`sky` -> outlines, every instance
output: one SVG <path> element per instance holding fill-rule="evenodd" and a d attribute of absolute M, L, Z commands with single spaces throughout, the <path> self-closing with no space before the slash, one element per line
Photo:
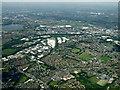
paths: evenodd
<path fill-rule="evenodd" d="M 120 0 L 0 0 L 0 1 L 5 2 L 119 2 Z"/>

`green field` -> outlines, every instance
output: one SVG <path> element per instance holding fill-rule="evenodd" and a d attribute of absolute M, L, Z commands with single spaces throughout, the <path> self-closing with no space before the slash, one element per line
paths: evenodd
<path fill-rule="evenodd" d="M 107 81 L 106 80 L 102 80 L 102 79 L 98 81 L 97 84 L 101 86 L 105 86 L 107 83 Z"/>
<path fill-rule="evenodd" d="M 79 77 L 76 76 L 76 74 L 73 74 L 76 78 L 81 84 L 85 85 L 86 88 L 100 88 L 99 84 L 98 86 L 96 82 L 98 81 L 95 77 L 89 78 L 86 77 L 86 73 L 78 73 Z"/>
<path fill-rule="evenodd" d="M 16 49 L 6 49 L 2 51 L 2 55 L 5 56 L 3 55 L 7 56 L 12 54 L 16 52 Z"/>
<path fill-rule="evenodd" d="M 23 83 L 28 80 L 28 76 L 27 78 L 24 74 L 19 81 L 21 83 Z"/>
<path fill-rule="evenodd" d="M 91 81 L 91 83 L 95 84 L 100 80 L 95 77 L 91 77 L 90 79 L 89 77 L 89 81 Z"/>
<path fill-rule="evenodd" d="M 42 64 L 40 65 L 44 68 L 48 68 L 46 65 Z"/>
<path fill-rule="evenodd" d="M 58 81 L 51 81 L 49 85 L 55 87 L 53 86 L 58 84 Z"/>
<path fill-rule="evenodd" d="M 83 52 L 81 55 L 75 56 L 78 58 L 88 61 L 94 57 L 94 56 L 91 55 L 87 53 Z"/>
<path fill-rule="evenodd" d="M 110 57 L 102 56 L 101 55 L 100 59 L 106 61 L 107 61 L 111 59 Z"/>
<path fill-rule="evenodd" d="M 87 74 L 87 75 L 89 78 L 95 76 L 92 74 Z"/>
<path fill-rule="evenodd" d="M 72 49 L 71 52 L 76 53 L 80 52 L 80 49 Z"/>

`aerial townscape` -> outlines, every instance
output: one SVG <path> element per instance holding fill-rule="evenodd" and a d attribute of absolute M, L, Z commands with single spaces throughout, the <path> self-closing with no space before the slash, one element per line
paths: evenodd
<path fill-rule="evenodd" d="M 119 62 L 120 42 L 118 31 L 118 12 L 117 7 L 118 9 L 117 3 L 30 3 L 26 2 L 22 3 L 5 3 L 5 1 L 2 5 L 3 10 L 2 11 L 2 23 L 0 27 L 2 27 L 2 57 L 1 59 L 2 63 L 2 67 L 0 70 L 2 70 L 2 81 L 1 79 L 2 88 L 34 88 L 43 89 L 47 88 L 54 89 L 66 88 L 70 89 L 73 88 L 86 89 L 90 90 L 94 88 L 96 90 L 99 88 L 105 90 L 119 90 L 120 86 Z"/>

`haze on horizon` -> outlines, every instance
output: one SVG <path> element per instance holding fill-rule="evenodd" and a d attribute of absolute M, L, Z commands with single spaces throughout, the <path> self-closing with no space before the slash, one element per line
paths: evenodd
<path fill-rule="evenodd" d="M 2 2 L 119 2 L 119 0 L 2 0 Z"/>

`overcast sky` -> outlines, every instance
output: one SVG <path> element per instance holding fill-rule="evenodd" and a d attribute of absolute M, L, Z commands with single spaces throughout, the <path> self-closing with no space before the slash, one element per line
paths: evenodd
<path fill-rule="evenodd" d="M 5 2 L 119 2 L 120 0 L 0 0 L 0 1 Z"/>

